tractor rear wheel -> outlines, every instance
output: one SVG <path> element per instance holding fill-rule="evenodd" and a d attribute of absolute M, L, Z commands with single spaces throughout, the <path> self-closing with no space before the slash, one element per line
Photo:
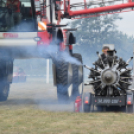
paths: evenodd
<path fill-rule="evenodd" d="M 72 77 L 73 73 L 72 66 L 70 63 L 61 62 L 57 65 L 56 69 L 56 73 L 57 89 L 57 97 L 59 102 L 65 102 L 69 101 L 70 97 L 71 99 L 73 89 L 72 82 Z"/>
<path fill-rule="evenodd" d="M 83 92 L 83 66 L 81 65 L 82 63 L 82 56 L 79 54 L 76 53 L 72 54 L 72 58 L 73 56 L 78 62 L 78 64 L 73 64 L 73 98 L 71 99 L 75 100 L 77 96 L 81 96 Z"/>
<path fill-rule="evenodd" d="M 56 77 L 57 93 L 57 97 L 60 102 L 74 101 L 78 95 L 79 96 L 82 95 L 83 89 L 83 66 L 81 66 L 82 60 L 82 58 L 80 54 L 71 54 L 70 56 L 74 57 L 78 62 L 75 64 L 68 63 L 63 60 L 59 60 L 58 62 L 55 62 L 56 68 Z"/>
<path fill-rule="evenodd" d="M 9 84 L 1 84 L 0 87 L 0 101 L 6 101 L 8 97 L 9 93 Z"/>
<path fill-rule="evenodd" d="M 7 58 L 3 59 L 0 59 L 0 101 L 6 101 L 8 97 L 9 93 L 9 90 L 10 84 L 12 81 L 13 67 L 13 61 L 9 59 L 5 59 Z"/>

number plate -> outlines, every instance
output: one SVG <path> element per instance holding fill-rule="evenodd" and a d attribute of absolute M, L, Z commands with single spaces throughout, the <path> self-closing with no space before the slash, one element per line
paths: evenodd
<path fill-rule="evenodd" d="M 124 96 L 119 96 L 121 97 L 95 97 L 94 99 L 94 103 L 97 105 L 110 105 L 108 106 L 113 105 L 113 106 L 120 105 L 118 106 L 122 105 L 125 105 L 126 99 Z"/>

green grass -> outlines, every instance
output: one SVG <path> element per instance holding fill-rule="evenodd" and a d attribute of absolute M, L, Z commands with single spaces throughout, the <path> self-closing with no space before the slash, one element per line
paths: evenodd
<path fill-rule="evenodd" d="M 39 110 L 32 108 L 33 107 L 27 108 L 22 108 L 20 107 L 19 109 L 10 108 L 10 109 L 6 108 L 0 109 L 0 134 L 133 134 L 134 132 L 134 115 L 132 114 L 118 113 L 82 113 L 62 112 L 54 112 Z"/>
<path fill-rule="evenodd" d="M 118 113 L 82 113 L 64 112 L 58 112 L 58 110 L 63 111 L 66 109 L 72 110 L 70 105 L 60 105 L 60 106 L 55 103 L 56 99 L 56 88 L 45 84 L 44 79 L 28 79 L 26 83 L 19 84 L 12 84 L 10 94 L 8 101 L 4 102 L 0 102 L 0 134 L 134 134 L 134 114 Z M 48 103 L 47 104 L 48 100 L 52 100 L 52 103 Z M 57 112 L 51 112 L 56 110 Z"/>

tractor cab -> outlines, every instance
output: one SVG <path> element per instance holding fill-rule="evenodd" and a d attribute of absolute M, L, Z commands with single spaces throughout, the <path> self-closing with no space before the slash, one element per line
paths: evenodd
<path fill-rule="evenodd" d="M 13 0 L 15 1 L 7 0 L 0 0 L 0 28 L 0 32 L 32 32 L 37 31 L 37 26 L 35 10 L 34 5 L 34 1 L 32 0 Z"/>
<path fill-rule="evenodd" d="M 30 47 L 31 49 L 35 49 L 38 45 L 49 45 L 49 44 L 51 40 L 50 35 L 47 31 L 46 28 L 47 23 L 46 14 L 46 9 L 49 8 L 50 10 L 50 7 L 46 7 L 46 1 L 34 0 L 0 0 L 0 48 L 9 49 L 10 53 L 15 57 L 12 58 L 20 58 L 19 53 L 17 54 L 18 56 L 16 56 L 16 52 L 14 55 L 14 51 L 17 49 L 23 48 Z M 43 21 L 44 19 L 44 23 Z"/>

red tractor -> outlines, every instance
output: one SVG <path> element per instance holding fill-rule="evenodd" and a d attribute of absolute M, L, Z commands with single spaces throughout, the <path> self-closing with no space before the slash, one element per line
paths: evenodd
<path fill-rule="evenodd" d="M 133 10 L 134 2 L 130 0 L 125 3 L 115 3 L 115 5 L 111 5 L 111 1 L 94 1 L 89 3 L 85 1 L 81 3 L 75 3 L 71 4 L 70 0 L 12 0 L 14 1 L 6 0 L 0 0 L 0 64 L 0 100 L 2 101 L 7 100 L 9 92 L 9 87 L 12 82 L 13 68 L 13 63 L 14 59 L 35 58 L 51 58 L 53 62 L 54 78 L 55 85 L 57 86 L 57 94 L 58 100 L 72 100 L 77 96 L 82 94 L 83 88 L 83 66 L 79 65 L 82 63 L 82 56 L 79 54 L 73 53 L 73 45 L 76 41 L 72 31 L 77 29 L 73 29 L 63 28 L 67 25 L 61 25 L 61 19 L 76 19 L 111 14 L 119 12 L 127 11 Z M 65 60 L 69 57 L 73 58 L 77 60 L 79 64 L 71 63 Z M 53 49 L 54 53 L 44 53 L 51 48 Z M 103 2 L 103 6 L 90 6 L 93 5 L 99 5 Z M 79 7 L 78 11 L 77 9 L 73 10 L 74 7 Z M 64 51 L 66 54 L 66 59 L 63 55 Z M 115 2 L 113 0 L 112 4 Z M 110 3 L 110 5 L 107 4 Z"/>

